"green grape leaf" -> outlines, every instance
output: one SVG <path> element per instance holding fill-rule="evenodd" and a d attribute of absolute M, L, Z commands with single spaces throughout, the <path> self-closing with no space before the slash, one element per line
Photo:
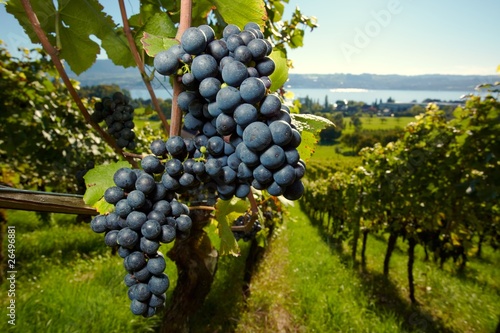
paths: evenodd
<path fill-rule="evenodd" d="M 110 36 L 115 34 L 116 25 L 111 17 L 103 12 L 103 6 L 96 0 L 73 1 L 69 0 L 58 0 L 56 9 L 53 0 L 32 1 L 32 7 L 41 25 L 51 44 L 58 48 L 60 57 L 65 60 L 74 72 L 78 75 L 85 71 L 94 63 L 97 56 L 100 52 L 99 44 L 90 39 L 91 35 L 106 41 L 105 45 L 113 55 L 113 50 L 117 45 L 110 42 Z M 40 43 L 19 0 L 8 1 L 6 8 L 8 12 L 14 15 L 26 32 L 33 43 Z"/>
<path fill-rule="evenodd" d="M 167 14 L 162 12 L 163 13 L 157 13 L 151 16 L 144 25 L 137 30 L 136 37 L 136 43 L 140 47 L 144 47 L 144 44 L 142 42 L 145 33 L 152 36 L 160 36 L 164 38 L 172 39 L 176 37 L 177 29 L 171 19 Z M 165 45 L 169 47 L 174 43 Z M 166 49 L 164 47 L 161 51 Z"/>
<path fill-rule="evenodd" d="M 36 14 L 42 28 L 46 33 L 53 32 L 56 12 L 53 0 L 41 0 L 39 1 L 33 1 L 31 4 L 33 10 Z M 11 0 L 7 2 L 6 8 L 7 12 L 13 15 L 18 21 L 33 43 L 39 43 L 39 40 L 28 18 L 20 0 Z"/>
<path fill-rule="evenodd" d="M 234 198 L 230 200 L 218 200 L 216 206 L 216 214 L 215 219 L 218 224 L 218 231 L 221 242 L 219 251 L 220 255 L 227 255 L 240 256 L 240 250 L 235 238 L 231 230 L 232 222 L 248 210 L 248 203 L 244 200 Z"/>
<path fill-rule="evenodd" d="M 158 53 L 165 50 L 169 49 L 172 45 L 178 44 L 178 41 L 174 38 L 162 37 L 154 35 L 144 32 L 141 41 L 144 49 L 149 56 L 154 57 Z"/>
<path fill-rule="evenodd" d="M 63 45 L 67 45 L 68 47 L 63 46 L 58 55 L 63 59 L 66 59 L 68 64 L 73 72 L 74 72 L 78 75 L 90 68 L 95 61 L 98 53 L 100 52 L 100 48 L 98 44 L 94 42 L 89 38 L 75 34 L 73 29 L 61 29 L 59 34 Z M 69 40 L 78 45 L 77 47 L 69 47 Z"/>
<path fill-rule="evenodd" d="M 326 128 L 331 126 L 335 126 L 335 124 L 326 118 L 310 114 L 291 114 L 292 119 L 292 123 L 296 126 L 297 130 L 301 133 L 302 140 L 300 145 L 297 149 L 302 159 L 306 161 L 311 157 L 319 140 L 319 135 L 321 131 Z"/>
<path fill-rule="evenodd" d="M 104 36 L 103 35 L 101 46 L 105 50 L 108 57 L 115 65 L 126 67 L 132 67 L 136 65 L 136 64 L 130 51 L 129 45 L 125 35 L 122 28 L 115 32 L 111 32 Z"/>
<path fill-rule="evenodd" d="M 288 68 L 286 55 L 284 51 L 279 49 L 275 49 L 270 55 L 270 57 L 275 63 L 275 68 L 274 72 L 270 76 L 270 78 L 272 83 L 270 89 L 273 92 L 281 88 L 288 79 L 288 72 L 289 68 Z"/>
<path fill-rule="evenodd" d="M 103 197 L 106 189 L 115 185 L 113 178 L 115 172 L 121 168 L 130 168 L 131 166 L 128 162 L 124 161 L 97 166 L 86 173 L 84 177 L 86 185 L 86 190 L 83 199 L 86 204 L 95 207 L 100 214 L 102 214 L 112 211 L 113 205 L 107 203 Z"/>
<path fill-rule="evenodd" d="M 263 27 L 267 18 L 264 1 L 260 0 L 212 0 L 211 2 L 215 5 L 218 11 L 226 23 L 236 25 L 242 28 L 249 22 L 254 22 Z"/>

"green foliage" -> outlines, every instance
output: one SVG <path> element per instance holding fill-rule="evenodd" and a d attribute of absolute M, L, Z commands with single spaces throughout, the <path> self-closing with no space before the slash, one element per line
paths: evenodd
<path fill-rule="evenodd" d="M 218 200 L 216 207 L 216 214 L 215 219 L 217 222 L 219 236 L 221 240 L 219 252 L 220 255 L 229 255 L 237 256 L 241 253 L 239 247 L 230 228 L 231 228 L 233 221 L 247 211 L 248 207 L 248 203 L 247 201 L 236 198 L 229 200 Z"/>
<path fill-rule="evenodd" d="M 306 161 L 311 157 L 314 152 L 315 147 L 319 140 L 320 131 L 331 126 L 335 126 L 331 121 L 325 118 L 308 114 L 291 114 L 293 123 L 301 134 L 302 138 L 301 145 L 297 149 L 302 159 Z"/>
<path fill-rule="evenodd" d="M 42 0 L 31 3 L 43 30 L 48 37 L 51 44 L 57 46 L 60 58 L 66 60 L 71 68 L 76 74 L 80 74 L 90 67 L 95 61 L 97 56 L 100 52 L 100 46 L 89 38 L 92 34 L 102 41 L 102 46 L 106 51 L 115 64 L 127 67 L 132 66 L 134 62 L 129 50 L 126 39 L 111 17 L 102 11 L 103 7 L 97 0 L 78 1 L 60 0 L 55 3 L 50 0 Z M 29 21 L 19 0 L 10 0 L 6 7 L 7 11 L 16 17 L 27 33 L 34 44 L 40 42 L 33 28 Z"/>
<path fill-rule="evenodd" d="M 353 152 L 357 154 L 365 147 L 371 147 L 378 143 L 382 144 L 384 146 L 391 142 L 395 142 L 402 136 L 403 130 L 398 128 L 393 129 L 379 130 L 370 130 L 356 131 L 352 133 L 347 133 L 342 136 L 341 141 L 344 144 L 348 147 L 352 148 Z"/>
<path fill-rule="evenodd" d="M 356 218 L 357 207 L 361 205 L 363 212 L 362 226 L 374 231 L 383 230 L 409 238 L 414 238 L 423 245 L 427 244 L 425 239 L 420 237 L 425 233 L 438 233 L 439 251 L 463 250 L 466 255 L 477 251 L 479 244 L 474 244 L 473 235 L 496 244 L 499 237 L 500 223 L 498 200 L 500 181 L 500 164 L 494 151 L 500 151 L 498 139 L 500 135 L 500 104 L 493 96 L 482 99 L 475 95 L 467 101 L 464 108 L 458 108 L 453 119 L 447 120 L 444 112 L 432 105 L 428 107 L 427 111 L 404 129 L 404 135 L 398 140 L 385 145 L 379 144 L 362 150 L 362 166 L 346 172 L 339 171 L 328 175 L 328 181 L 309 181 L 306 187 L 305 201 L 310 215 L 328 214 L 327 230 L 334 235 L 348 235 L 356 229 Z"/>
<path fill-rule="evenodd" d="M 273 51 L 269 57 L 274 61 L 276 66 L 275 71 L 271 74 L 270 78 L 272 82 L 270 89 L 270 91 L 274 92 L 281 88 L 288 79 L 288 67 L 286 53 L 279 49 Z"/>
<path fill-rule="evenodd" d="M 103 197 L 105 190 L 115 185 L 113 179 L 113 175 L 121 168 L 129 168 L 131 167 L 129 163 L 121 160 L 121 162 L 99 165 L 87 172 L 84 177 L 87 189 L 84 196 L 84 202 L 88 205 L 95 207 L 100 214 L 111 212 L 115 206 L 106 202 Z"/>
<path fill-rule="evenodd" d="M 21 59 L 11 58 L 4 45 L 0 43 L 0 99 L 2 103 L 0 107 L 0 169 L 0 178 L 3 182 L 15 184 L 24 188 L 49 188 L 55 191 L 68 192 L 77 191 L 75 173 L 84 167 L 89 160 L 99 163 L 113 158 L 102 139 L 89 128 L 66 89 L 61 83 L 52 64 L 42 55 L 25 51 L 25 56 Z M 9 176 L 9 171 L 17 174 L 16 180 Z M 90 108 L 87 100 L 83 98 L 83 103 Z"/>

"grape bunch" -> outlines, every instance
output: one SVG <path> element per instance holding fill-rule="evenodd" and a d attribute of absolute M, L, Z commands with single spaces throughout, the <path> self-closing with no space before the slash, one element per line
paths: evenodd
<path fill-rule="evenodd" d="M 242 239 L 246 242 L 251 240 L 255 238 L 256 234 L 261 230 L 262 230 L 262 226 L 259 220 L 255 220 L 252 225 L 252 229 L 250 231 L 244 230 L 233 230 L 233 234 L 236 240 Z M 247 213 L 240 216 L 233 222 L 233 226 L 241 227 L 245 227 L 251 220 L 251 215 Z"/>
<path fill-rule="evenodd" d="M 115 138 L 117 145 L 121 148 L 126 148 L 133 151 L 136 147 L 135 137 L 133 117 L 134 107 L 129 104 L 129 98 L 120 92 L 115 92 L 110 99 L 110 97 L 105 97 L 99 102 L 95 102 L 95 110 L 91 117 L 94 122 L 99 123 L 103 121 L 106 123 L 108 133 Z"/>
<path fill-rule="evenodd" d="M 155 70 L 164 75 L 177 74 L 185 89 L 177 97 L 178 106 L 184 113 L 184 127 L 195 133 L 194 142 L 197 157 L 204 157 L 205 172 L 208 176 L 203 178 L 216 183 L 218 195 L 222 199 L 229 199 L 234 196 L 244 198 L 249 194 L 251 187 L 261 190 L 266 190 L 270 195 L 277 196 L 281 195 L 290 200 L 298 200 L 303 193 L 304 189 L 301 179 L 305 172 L 305 163 L 300 158 L 297 148 L 301 142 L 301 135 L 293 124 L 289 109 L 276 94 L 270 94 L 271 81 L 269 77 L 275 70 L 275 64 L 270 55 L 272 51 L 272 44 L 265 39 L 258 25 L 254 23 L 248 23 L 243 30 L 234 25 L 227 25 L 223 31 L 223 38 L 217 40 L 211 27 L 207 25 L 186 29 L 179 44 L 157 54 L 154 60 Z"/>
<path fill-rule="evenodd" d="M 96 216 L 91 222 L 91 229 L 97 233 L 105 233 L 104 241 L 107 246 L 118 247 L 118 253 L 124 260 L 124 266 L 128 274 L 125 277 L 125 284 L 129 287 L 128 295 L 131 300 L 130 308 L 133 314 L 149 317 L 155 314 L 157 308 L 163 306 L 165 301 L 165 293 L 169 286 L 169 278 L 164 272 L 166 262 L 162 253 L 158 251 L 161 243 L 169 243 L 178 237 L 187 237 L 192 224 L 188 206 L 178 201 L 176 193 L 166 189 L 161 182 L 157 182 L 154 177 L 156 173 L 162 173 L 164 167 L 152 169 L 145 166 L 144 170 L 135 170 L 127 168 L 121 168 L 115 173 L 113 178 L 115 185 L 107 189 L 104 194 L 105 201 L 114 205 L 114 211 L 109 214 Z"/>

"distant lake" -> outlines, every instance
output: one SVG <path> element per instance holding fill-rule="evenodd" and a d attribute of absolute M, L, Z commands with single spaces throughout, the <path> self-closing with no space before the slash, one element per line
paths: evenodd
<path fill-rule="evenodd" d="M 364 102 L 369 105 L 376 101 L 379 102 L 381 98 L 384 103 L 389 98 L 402 103 L 415 101 L 420 102 L 428 98 L 433 99 L 438 99 L 442 101 L 456 101 L 461 99 L 461 96 L 472 93 L 478 93 L 473 90 L 469 91 L 436 91 L 414 90 L 372 90 L 352 88 L 328 89 L 309 89 L 289 88 L 289 91 L 293 92 L 296 98 L 304 98 L 307 96 L 313 100 L 322 104 L 325 100 L 325 96 L 328 96 L 328 101 L 332 104 L 338 100 L 350 100 Z M 134 98 L 150 99 L 149 95 L 146 89 L 129 89 L 133 99 Z M 157 89 L 155 92 L 158 98 L 167 99 L 172 98 L 172 90 L 161 90 Z"/>
<path fill-rule="evenodd" d="M 367 104 L 371 104 L 375 102 L 386 101 L 391 98 L 397 102 L 405 103 L 414 101 L 421 102 L 426 99 L 438 99 L 442 101 L 456 101 L 461 99 L 461 96 L 475 92 L 473 91 L 435 91 L 413 90 L 373 90 L 352 88 L 324 89 L 295 89 L 291 88 L 290 91 L 294 93 L 296 98 L 303 98 L 307 96 L 313 100 L 323 104 L 326 96 L 328 96 L 329 103 L 333 103 L 338 100 L 348 100 L 364 102 Z"/>

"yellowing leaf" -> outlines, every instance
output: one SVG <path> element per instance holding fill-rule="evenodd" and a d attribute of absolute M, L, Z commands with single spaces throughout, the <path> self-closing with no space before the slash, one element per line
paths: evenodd
<path fill-rule="evenodd" d="M 152 35 L 146 32 L 145 31 L 141 40 L 144 49 L 149 56 L 154 57 L 158 53 L 165 50 L 169 49 L 172 45 L 179 44 L 177 40 L 173 38 L 163 37 Z"/>

